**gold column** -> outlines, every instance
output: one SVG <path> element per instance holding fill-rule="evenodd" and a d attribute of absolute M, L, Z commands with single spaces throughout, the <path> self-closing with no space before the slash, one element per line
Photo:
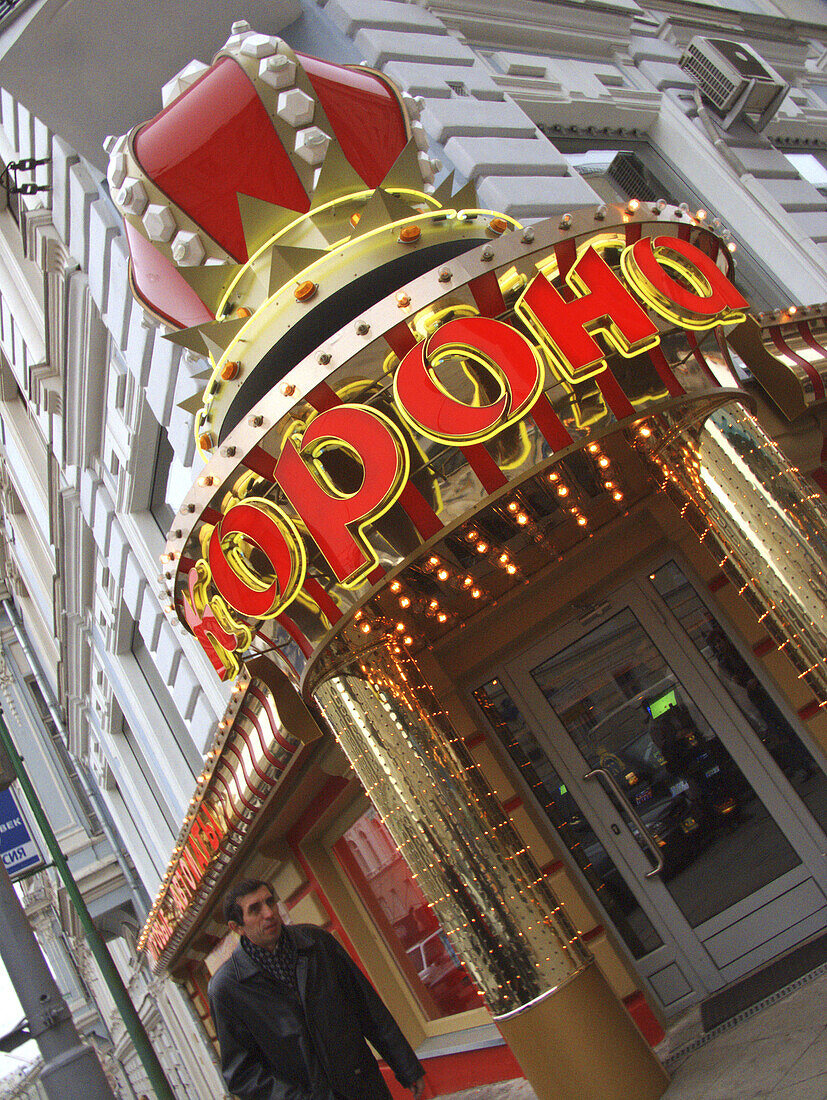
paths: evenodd
<path fill-rule="evenodd" d="M 735 399 L 711 411 L 667 412 L 648 421 L 644 433 L 652 432 L 641 446 L 659 474 L 662 488 L 679 501 L 684 516 L 756 612 L 770 634 L 823 704 L 827 701 L 827 510 L 820 493 L 804 480 L 746 409 Z"/>
<path fill-rule="evenodd" d="M 637 1100 L 654 1100 L 664 1092 L 668 1079 L 620 1002 L 612 993 L 487 784 L 411 655 L 391 639 L 382 639 L 323 676 L 314 677 L 313 696 L 465 964 L 541 1100 L 628 1100 L 630 1087 Z M 627 1066 L 630 1076 L 618 1082 L 616 1064 Z"/>

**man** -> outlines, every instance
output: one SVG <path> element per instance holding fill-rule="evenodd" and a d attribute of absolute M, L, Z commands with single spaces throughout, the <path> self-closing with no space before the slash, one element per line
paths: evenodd
<path fill-rule="evenodd" d="M 232 886 L 224 900 L 224 915 L 230 929 L 242 937 L 229 960 L 216 972 L 209 985 L 211 1010 L 220 1043 L 222 1072 L 229 1091 L 244 1100 L 392 1100 L 366 1038 L 393 1069 L 398 1081 L 420 1100 L 424 1091 L 424 1070 L 378 994 L 332 935 L 312 925 L 283 926 L 271 886 L 260 880 L 241 880 Z"/>

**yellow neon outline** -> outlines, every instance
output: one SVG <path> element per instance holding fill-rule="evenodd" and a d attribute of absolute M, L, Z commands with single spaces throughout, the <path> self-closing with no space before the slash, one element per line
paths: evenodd
<path fill-rule="evenodd" d="M 319 551 L 325 559 L 340 586 L 349 590 L 358 588 L 379 563 L 378 555 L 365 536 L 365 528 L 374 523 L 390 510 L 399 498 L 410 476 L 410 456 L 406 443 L 399 430 L 390 418 L 379 410 L 357 403 L 344 406 L 348 409 L 358 409 L 383 422 L 396 444 L 397 466 L 392 483 L 379 507 L 360 519 L 343 524 L 367 558 L 366 564 L 345 579 L 339 579 L 334 568 L 319 546 Z M 327 492 L 325 485 L 316 478 L 314 471 L 316 467 L 315 458 L 312 452 L 320 445 L 335 445 L 349 451 L 351 445 L 335 436 L 324 435 L 310 443 L 306 449 L 299 444 L 295 445 L 299 457 L 305 464 L 311 476 Z M 279 486 L 297 513 L 302 512 L 280 481 Z M 350 499 L 362 489 L 362 485 L 351 494 L 336 494 L 337 499 Z M 309 429 L 315 421 L 315 416 L 304 428 Z M 308 450 L 311 462 L 307 461 Z"/>
<path fill-rule="evenodd" d="M 292 520 L 281 508 L 266 497 L 246 497 L 239 503 L 252 507 L 263 514 L 277 527 L 287 543 L 291 564 L 290 580 L 285 591 L 279 593 L 279 598 L 269 611 L 253 616 L 257 621 L 275 618 L 280 614 L 295 600 L 305 581 L 307 572 L 307 556 L 304 541 Z M 219 533 L 219 544 L 228 564 L 239 580 L 253 590 L 262 592 L 272 585 L 276 578 L 267 583 L 263 577 L 254 570 L 241 546 L 243 541 L 255 542 L 253 536 L 235 530 L 225 536 Z M 219 590 L 217 584 L 213 581 L 220 599 L 226 602 L 227 606 L 240 615 L 246 614 L 233 605 L 225 594 Z M 225 551 L 225 538 L 233 544 Z M 221 521 L 213 527 L 220 530 Z"/>
<path fill-rule="evenodd" d="M 518 272 L 516 265 L 512 265 L 498 276 L 498 280 L 501 292 L 504 296 L 518 290 L 524 289 L 527 284 L 528 280 L 527 274 Z"/>
<path fill-rule="evenodd" d="M 210 454 L 201 448 L 199 440 L 206 422 L 207 431 L 211 430 L 212 422 L 206 397 L 217 381 L 221 382 L 219 375 L 223 364 L 232 358 L 237 344 L 252 342 L 253 337 L 246 338 L 250 325 L 261 318 L 261 314 L 271 306 L 295 280 L 295 276 L 286 282 L 264 301 L 239 330 L 217 363 L 210 354 L 210 360 L 213 364 L 213 370 L 204 392 L 205 400 L 196 418 L 196 446 L 199 454 L 207 461 Z M 442 206 L 428 211 L 415 213 L 408 217 L 387 223 L 369 232 L 346 241 L 344 248 L 355 247 L 360 243 L 384 233 L 390 229 L 437 219 L 455 214 L 454 210 Z M 333 254 L 332 249 L 320 256 L 301 273 L 306 276 L 328 261 Z M 224 298 L 225 303 L 230 292 L 244 271 L 237 276 Z M 257 251 L 256 256 L 271 245 L 272 241 Z M 217 396 L 222 387 L 218 386 L 212 396 Z M 389 193 L 398 192 L 402 189 L 392 189 Z"/>
<path fill-rule="evenodd" d="M 423 307 L 412 317 L 412 334 L 418 338 L 417 342 L 425 340 L 435 333 L 441 325 L 451 320 L 458 318 L 479 316 L 479 309 L 469 303 L 457 302 L 436 308 L 434 304 Z"/>
<path fill-rule="evenodd" d="M 252 642 L 252 633 L 246 624 L 238 622 L 231 613 L 226 602 L 220 594 L 209 596 L 207 590 L 212 583 L 212 574 L 208 563 L 203 557 L 194 563 L 198 580 L 193 586 L 191 601 L 188 582 L 182 594 L 182 599 L 189 603 L 195 613 L 199 618 L 209 641 L 230 678 L 237 676 L 240 670 L 240 664 L 235 654 L 246 650 Z M 209 608 L 222 628 L 237 639 L 237 644 L 234 650 L 228 650 L 203 622 L 204 613 Z M 185 615 L 184 624 L 194 638 L 196 634 L 188 628 Z"/>
<path fill-rule="evenodd" d="M 370 198 L 377 189 L 367 188 L 329 201 L 302 214 L 277 232 L 260 246 L 253 255 L 249 257 L 228 287 L 218 306 L 217 313 L 221 314 L 239 281 L 257 259 L 271 249 L 277 241 L 301 225 L 304 221 L 309 221 L 318 214 L 342 205 Z M 444 212 L 449 208 L 433 205 L 436 201 L 433 195 L 429 195 L 413 188 L 391 187 L 382 190 L 391 195 L 398 196 L 409 196 L 420 200 L 433 207 L 435 211 Z M 331 244 L 328 251 L 332 251 L 336 246 Z"/>
<path fill-rule="evenodd" d="M 530 393 L 518 411 L 510 413 L 504 421 L 500 421 L 489 429 L 472 433 L 466 436 L 444 435 L 420 424 L 405 407 L 399 395 L 397 382 L 398 371 L 394 373 L 393 386 L 394 404 L 403 420 L 416 432 L 436 442 L 459 448 L 491 439 L 526 416 L 544 391 L 546 378 L 544 363 L 537 350 L 514 326 L 507 326 L 524 340 L 533 355 L 537 368 L 537 377 Z M 489 407 L 504 396 L 510 401 L 512 396 L 505 372 L 496 361 L 487 359 L 479 350 L 458 342 L 441 348 L 431 357 L 426 358 L 423 347 L 423 357 L 426 370 L 430 375 L 435 386 L 448 398 L 457 401 L 436 375 L 435 370 L 443 362 L 449 359 L 462 357 L 478 364 L 481 368 L 494 377 L 500 387 L 500 396 L 487 403 Z"/>
<path fill-rule="evenodd" d="M 546 347 L 559 376 L 574 384 L 584 381 L 601 373 L 609 367 L 606 355 L 575 372 L 540 320 L 524 301 L 525 295 L 533 283 L 532 279 L 513 307 L 515 312 L 538 341 Z M 627 342 L 619 326 L 610 315 L 603 315 L 581 326 L 589 336 L 602 335 L 614 351 L 628 359 L 634 358 L 660 344 L 660 334 L 656 332 L 646 340 L 633 344 Z M 584 279 L 580 277 L 577 269 L 582 256 L 590 246 L 590 242 L 586 242 L 583 252 L 578 254 L 573 265 L 565 276 L 565 283 L 580 300 L 590 291 Z"/>
<path fill-rule="evenodd" d="M 637 264 L 632 253 L 632 244 L 621 254 L 620 263 L 624 276 L 637 295 L 660 316 L 676 326 L 697 331 L 703 331 L 729 324 L 737 324 L 746 320 L 746 311 L 727 307 L 717 314 L 683 313 L 670 298 L 656 290 Z M 661 266 L 670 268 L 685 278 L 698 296 L 708 296 L 715 292 L 712 284 L 700 269 L 681 253 L 661 254 L 668 251 L 669 246 L 652 244 L 652 252 L 656 262 Z M 728 279 L 725 272 L 720 273 Z"/>
<path fill-rule="evenodd" d="M 512 470 L 519 469 L 527 459 L 530 453 L 531 447 L 531 443 L 525 422 L 525 417 L 515 425 L 518 434 L 520 445 L 518 448 L 516 458 L 508 462 L 496 462 L 501 470 Z"/>
<path fill-rule="evenodd" d="M 577 244 L 574 267 L 587 249 L 591 246 L 602 258 L 603 253 L 613 248 L 618 248 L 621 252 L 626 246 L 625 236 L 621 233 L 605 231 L 584 240 Z M 559 276 L 559 266 L 556 253 L 553 249 L 545 258 L 535 264 L 536 269 L 545 275 L 551 281 Z"/>
<path fill-rule="evenodd" d="M 494 218 L 500 218 L 509 223 L 512 228 L 517 229 L 523 229 L 523 224 L 516 219 L 506 214 L 490 209 L 464 207 L 457 209 L 457 216 L 465 215 L 478 216 L 486 216 Z M 494 239 L 502 235 L 498 233 Z"/>

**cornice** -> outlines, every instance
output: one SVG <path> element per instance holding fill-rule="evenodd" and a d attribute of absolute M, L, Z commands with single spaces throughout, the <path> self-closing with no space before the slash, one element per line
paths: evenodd
<path fill-rule="evenodd" d="M 45 275 L 56 274 L 64 277 L 77 268 L 77 264 L 56 231 L 50 210 L 42 208 L 25 213 L 23 233 L 26 254 Z"/>
<path fill-rule="evenodd" d="M 429 6 L 432 13 L 443 21 L 448 30 L 461 34 L 469 44 L 479 49 L 524 49 L 536 53 L 550 53 L 562 56 L 612 56 L 614 52 L 627 46 L 633 19 L 641 12 L 637 5 L 630 5 L 625 10 L 618 5 L 595 3 L 586 6 L 582 4 L 523 2 L 519 0 L 506 0 L 494 7 L 479 0 L 443 0 Z"/>
<path fill-rule="evenodd" d="M 810 38 L 823 36 L 825 27 L 812 24 L 795 22 L 787 18 L 739 11 L 724 7 L 681 2 L 677 0 L 660 0 L 652 10 L 665 18 L 664 26 L 670 30 L 670 40 L 683 48 L 695 34 L 714 37 L 718 32 L 749 41 L 773 65 L 793 65 L 802 69 L 811 49 Z"/>
<path fill-rule="evenodd" d="M 657 120 L 662 98 L 662 92 L 620 87 L 614 87 L 604 96 L 594 99 L 571 95 L 557 82 L 544 78 L 504 76 L 496 75 L 494 79 L 499 87 L 524 109 L 538 126 L 575 128 L 580 132 L 595 132 L 602 130 L 631 134 L 644 132 Z"/>

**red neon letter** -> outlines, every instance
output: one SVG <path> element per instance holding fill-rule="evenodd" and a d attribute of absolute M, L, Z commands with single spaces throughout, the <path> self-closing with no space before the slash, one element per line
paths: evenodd
<path fill-rule="evenodd" d="M 377 559 L 363 532 L 364 528 L 390 508 L 403 490 L 409 471 L 409 455 L 402 436 L 390 420 L 381 413 L 360 404 L 335 406 L 319 414 L 304 432 L 298 448 L 288 438 L 275 468 L 275 477 L 338 578 L 345 584 L 356 585 L 375 567 Z M 341 487 L 344 481 L 361 482 L 355 490 Z"/>
<path fill-rule="evenodd" d="M 291 520 L 280 509 L 265 498 L 252 497 L 230 508 L 213 530 L 208 546 L 208 559 L 214 585 L 234 611 L 256 618 L 270 618 L 280 613 L 297 595 L 304 580 L 306 561 L 302 540 Z M 249 545 L 256 547 L 267 557 L 273 572 L 263 576 L 250 562 Z"/>
<path fill-rule="evenodd" d="M 543 274 L 537 274 L 517 303 L 517 312 L 547 347 L 564 376 L 571 381 L 579 381 L 605 369 L 605 354 L 591 334 L 600 331 L 612 346 L 624 356 L 631 357 L 659 343 L 658 329 L 610 268 L 593 248 L 589 246 L 569 271 L 566 281 L 579 297 L 567 302 Z"/>
<path fill-rule="evenodd" d="M 235 676 L 239 670 L 239 664 L 233 653 L 238 649 L 246 649 L 251 640 L 249 629 L 232 623 L 226 615 L 226 625 L 219 620 L 206 595 L 206 589 L 210 580 L 209 568 L 202 558 L 188 572 L 188 592 L 184 594 L 183 605 L 186 624 L 199 642 L 222 680 L 229 675 Z"/>
<path fill-rule="evenodd" d="M 544 374 L 542 364 L 534 349 L 521 333 L 509 325 L 483 316 L 453 319 L 440 327 L 432 336 L 409 351 L 401 361 L 394 377 L 394 393 L 398 408 L 415 429 L 433 440 L 454 444 L 478 443 L 495 435 L 527 413 L 543 390 Z M 496 378 L 500 392 L 495 401 L 482 405 L 469 405 L 449 394 L 435 374 L 436 368 L 447 360 L 456 360 L 460 368 L 466 360 L 480 366 Z"/>
<path fill-rule="evenodd" d="M 709 328 L 722 324 L 743 321 L 748 303 L 710 257 L 692 244 L 673 236 L 661 236 L 654 239 L 643 237 L 624 251 L 621 257 L 621 266 L 625 276 L 638 294 L 657 312 L 667 319 L 686 328 Z M 671 268 L 683 277 L 684 282 L 678 282 L 665 268 Z"/>

